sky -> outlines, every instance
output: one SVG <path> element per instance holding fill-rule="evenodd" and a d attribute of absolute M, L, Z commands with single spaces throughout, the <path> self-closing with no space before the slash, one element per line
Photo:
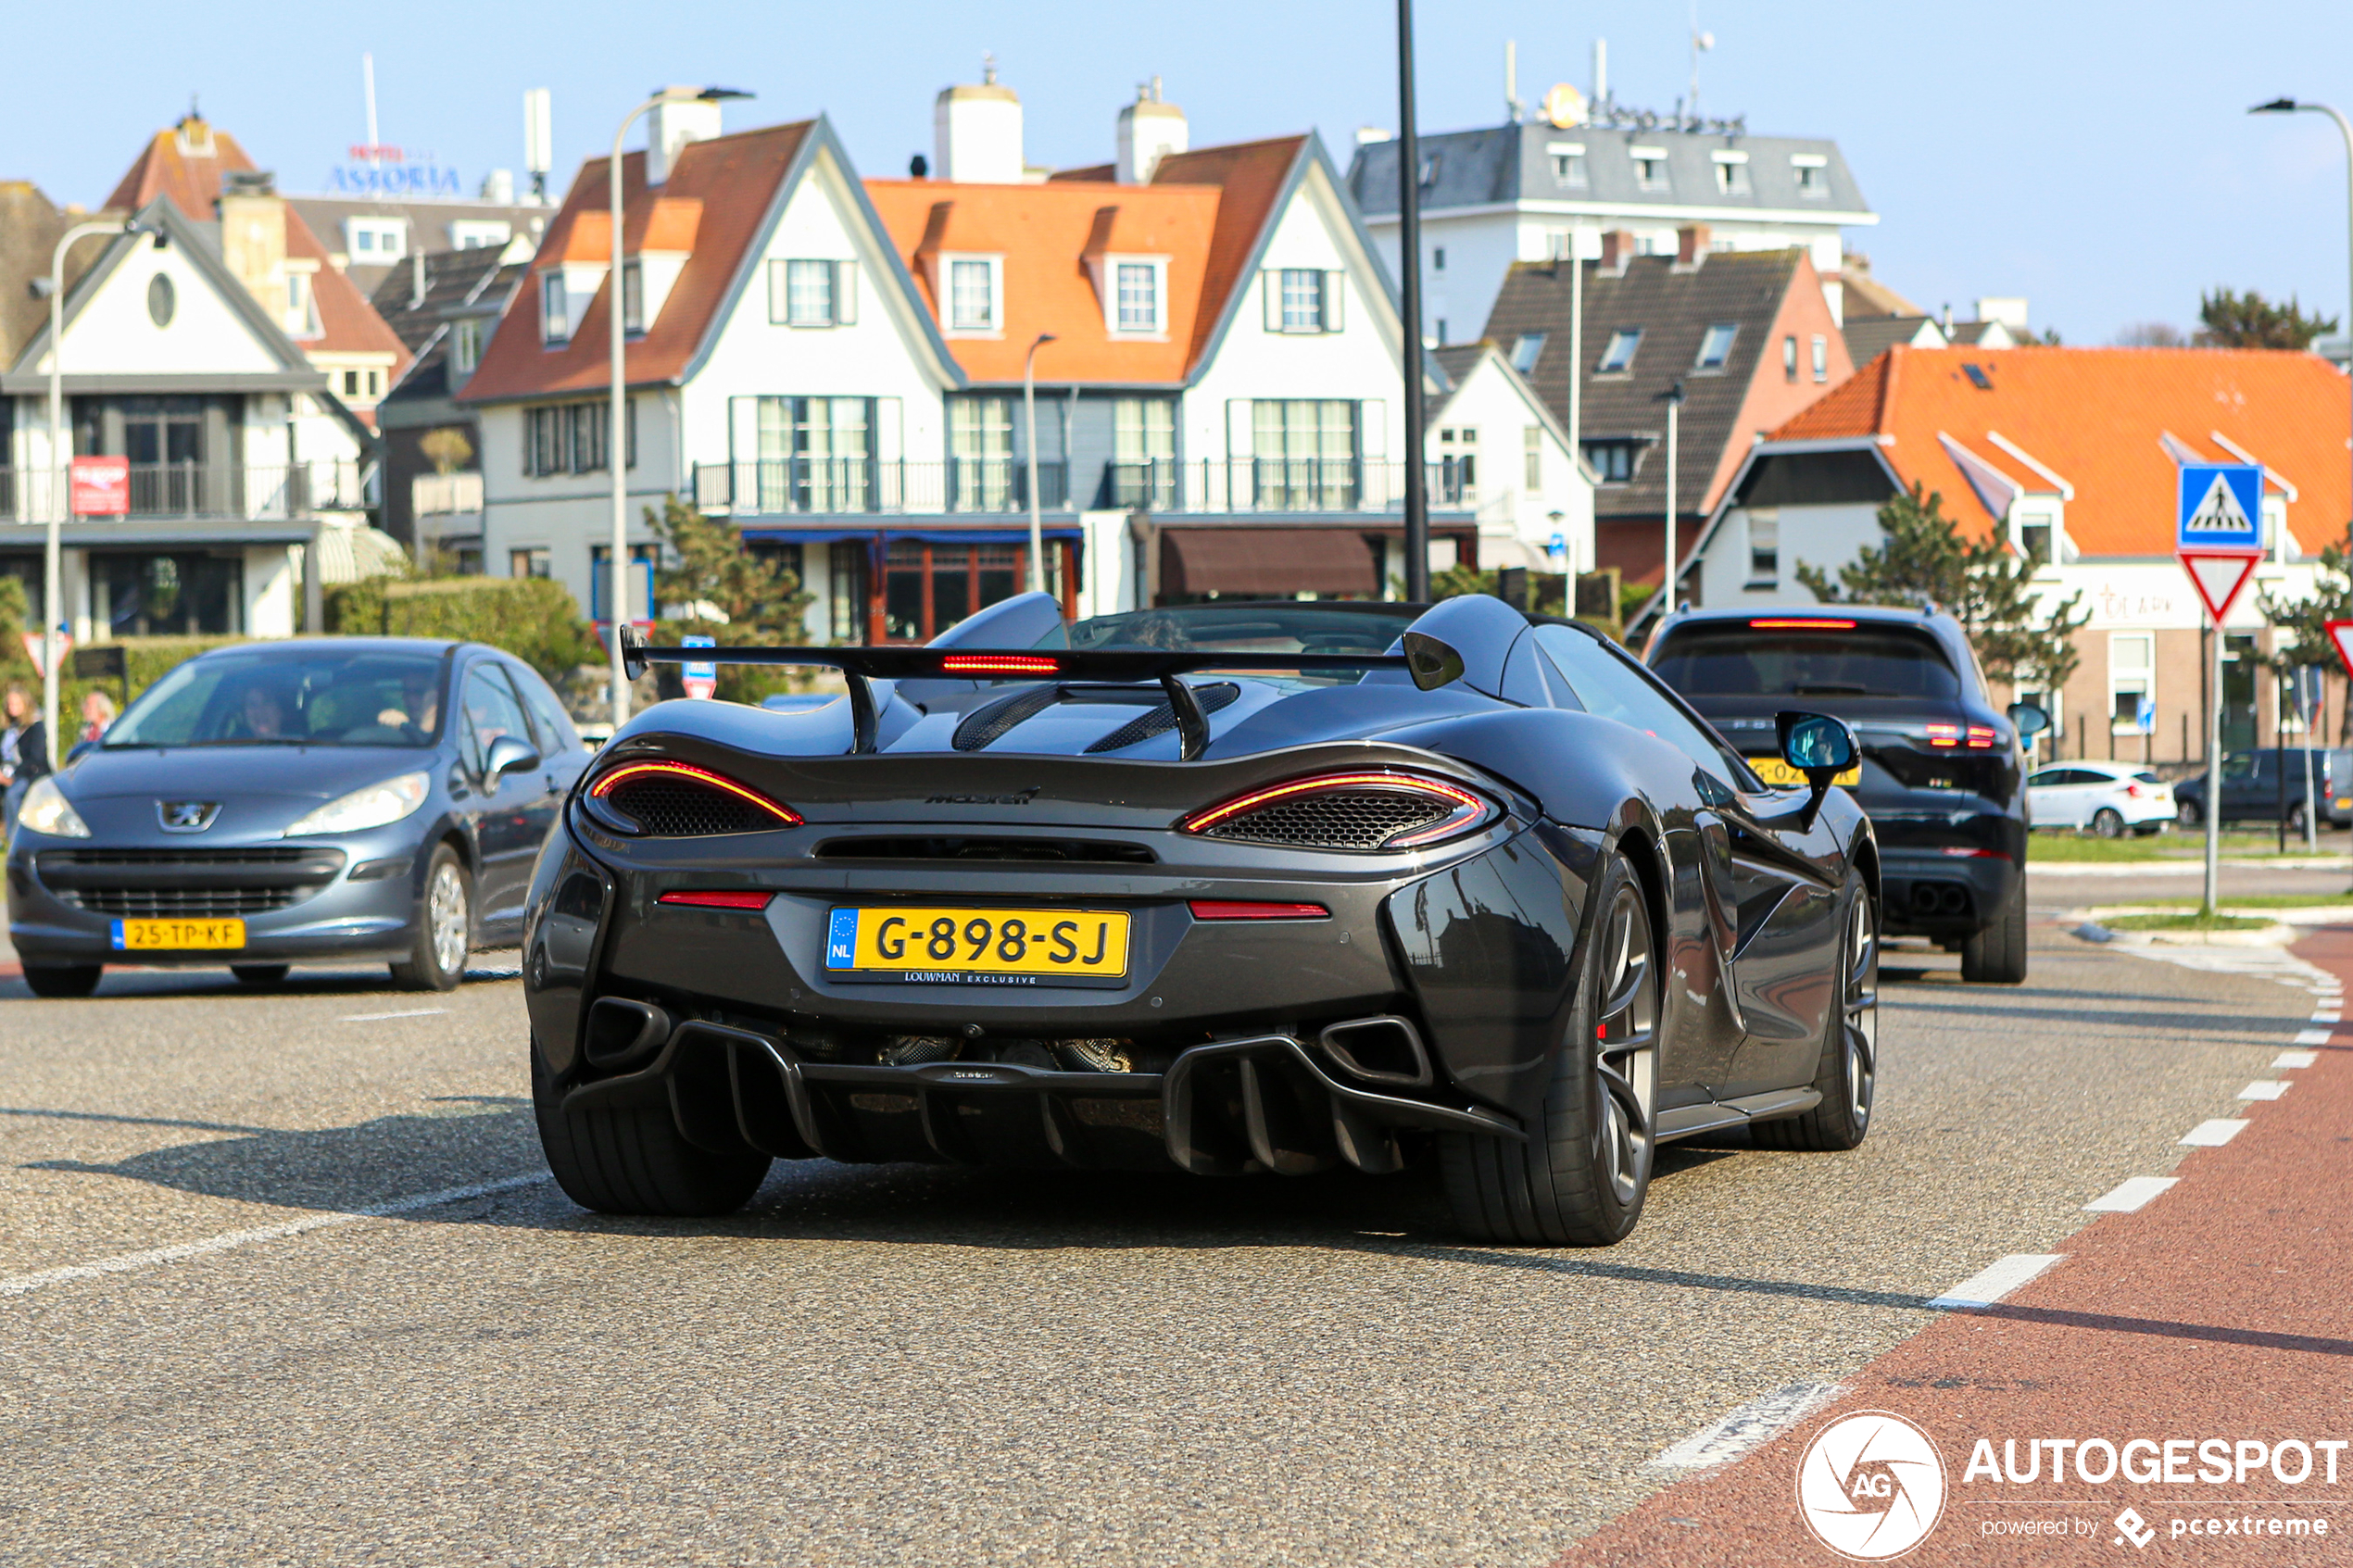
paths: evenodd
<path fill-rule="evenodd" d="M 489 169 L 522 166 L 522 93 L 552 89 L 558 192 L 646 92 L 668 82 L 721 83 L 758 94 L 727 109 L 732 129 L 828 114 L 862 173 L 897 176 L 931 141 L 931 100 L 941 86 L 977 80 L 984 50 L 1025 102 L 1028 161 L 1061 167 L 1109 159 L 1116 111 L 1155 72 L 1189 117 L 1194 146 L 1316 129 L 1344 169 L 1359 127 L 1398 124 L 1392 5 L 1026 0 L 1020 5 L 897 0 L 856 6 L 713 0 L 668 6 L 579 0 L 556 9 L 425 0 L 368 7 L 253 1 L 193 25 L 186 6 L 118 0 L 99 38 L 76 6 L 23 6 L 9 18 L 10 92 L 0 95 L 0 178 L 31 178 L 57 202 L 99 203 L 152 133 L 184 113 L 192 96 L 289 191 L 320 191 L 365 132 L 360 56 L 373 53 L 381 142 L 428 154 L 473 189 Z M 2226 7 L 2054 0 L 1861 6 L 1801 0 L 1700 0 L 1697 24 L 1716 40 L 1699 65 L 1703 112 L 1744 115 L 1754 132 L 1835 137 L 1881 224 L 1846 232 L 1881 280 L 1928 309 L 1971 316 L 1976 297 L 2026 295 L 2034 327 L 2094 345 L 2139 321 L 2194 326 L 2200 290 L 2230 285 L 2347 315 L 2348 174 L 2345 142 L 2325 116 L 2247 116 L 2246 107 L 2283 95 L 2353 107 L 2353 7 L 2339 0 L 2244 0 Z M 1590 86 L 1592 40 L 1608 39 L 1611 83 L 1620 102 L 1668 109 L 1689 88 L 1690 0 L 1596 4 L 1423 0 L 1416 27 L 1420 127 L 1427 132 L 1501 123 L 1504 41 L 1518 43 L 1520 96 L 1531 104 L 1556 80 Z"/>

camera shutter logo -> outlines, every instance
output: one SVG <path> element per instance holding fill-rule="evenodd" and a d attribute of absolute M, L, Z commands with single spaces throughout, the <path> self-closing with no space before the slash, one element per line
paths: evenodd
<path fill-rule="evenodd" d="M 1931 1533 L 1942 1515 L 1947 1484 L 1943 1461 L 1933 1443 L 1920 1428 L 1902 1417 L 1881 1411 L 1861 1411 L 1829 1424 L 1813 1436 L 1798 1463 L 1797 1490 L 1801 1516 L 1818 1541 L 1843 1557 L 1861 1562 L 1884 1562 L 1906 1553 Z"/>

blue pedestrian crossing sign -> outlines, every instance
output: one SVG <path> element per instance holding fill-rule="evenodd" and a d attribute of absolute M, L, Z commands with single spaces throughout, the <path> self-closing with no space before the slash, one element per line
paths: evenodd
<path fill-rule="evenodd" d="M 2262 470 L 2257 464 L 2188 464 L 2179 466 L 2176 553 L 2261 550 Z"/>

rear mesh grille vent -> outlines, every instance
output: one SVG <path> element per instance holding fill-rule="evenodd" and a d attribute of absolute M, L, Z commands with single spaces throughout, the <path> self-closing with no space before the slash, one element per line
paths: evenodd
<path fill-rule="evenodd" d="M 960 751 L 982 750 L 1030 718 L 1060 700 L 1061 688 L 1051 684 L 1022 691 L 972 711 L 959 723 L 952 739 L 953 747 Z"/>
<path fill-rule="evenodd" d="M 1317 848 L 1369 850 L 1379 848 L 1393 836 L 1437 822 L 1453 812 L 1453 803 L 1423 796 L 1372 790 L 1337 790 L 1281 800 L 1247 811 L 1203 830 L 1205 836 Z"/>
<path fill-rule="evenodd" d="M 768 831 L 785 825 L 773 814 L 722 789 L 677 774 L 648 773 L 626 779 L 602 798 L 612 808 L 635 822 L 644 834 L 655 836 L 693 836 Z"/>
<path fill-rule="evenodd" d="M 1090 754 L 1122 749 L 1176 728 L 1173 710 L 1165 699 L 1160 705 L 1085 748 Z M 1238 700 L 1241 689 L 1234 683 L 1219 683 L 1196 687 L 1193 692 L 1205 716 L 1215 713 Z"/>

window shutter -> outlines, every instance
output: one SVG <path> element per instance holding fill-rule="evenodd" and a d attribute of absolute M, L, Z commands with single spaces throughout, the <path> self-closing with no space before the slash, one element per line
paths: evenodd
<path fill-rule="evenodd" d="M 1343 306 L 1346 273 L 1341 270 L 1330 270 L 1324 273 L 1322 293 L 1323 332 L 1337 332 L 1343 330 L 1344 320 Z"/>
<path fill-rule="evenodd" d="M 835 262 L 835 291 L 836 320 L 837 325 L 854 325 L 857 320 L 858 299 L 858 264 L 854 259 Z"/>
<path fill-rule="evenodd" d="M 1268 269 L 1262 271 L 1265 328 L 1268 332 L 1279 332 L 1282 329 L 1281 273 L 1278 270 Z"/>
<path fill-rule="evenodd" d="M 1254 456 L 1254 405 L 1252 399 L 1228 399 L 1227 439 L 1227 457 L 1230 459 L 1246 459 Z"/>
<path fill-rule="evenodd" d="M 771 324 L 785 324 L 788 320 L 788 307 L 786 271 L 786 262 L 781 259 L 771 259 L 766 263 L 768 286 L 768 320 Z"/>

